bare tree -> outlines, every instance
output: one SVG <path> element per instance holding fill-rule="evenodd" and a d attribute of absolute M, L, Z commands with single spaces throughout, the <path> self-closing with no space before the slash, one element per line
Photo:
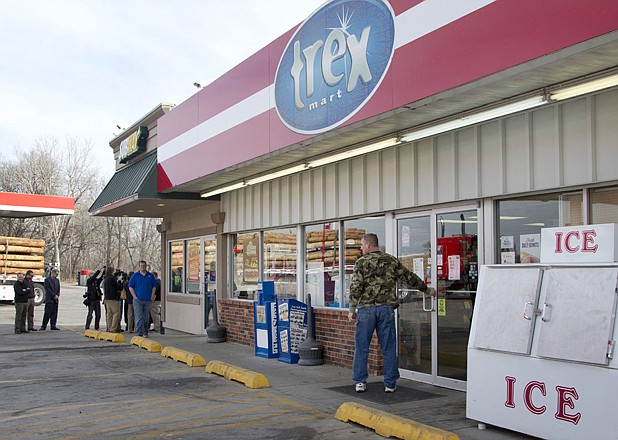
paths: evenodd
<path fill-rule="evenodd" d="M 160 268 L 160 237 L 156 230 L 157 219 L 140 219 L 105 217 L 94 217 L 88 213 L 88 209 L 105 186 L 106 181 L 102 179 L 95 165 L 88 157 L 92 148 L 89 142 L 80 142 L 69 137 L 62 142 L 53 137 L 36 138 L 30 150 L 16 149 L 14 161 L 0 155 L 0 191 L 53 195 L 73 197 L 75 201 L 75 214 L 71 216 L 54 216 L 29 219 L 4 219 L 0 224 L 0 235 L 32 237 L 46 240 L 45 258 L 47 262 L 59 263 L 62 268 L 61 275 L 65 281 L 73 279 L 80 269 L 99 267 L 103 264 L 111 264 L 128 272 L 136 269 L 139 259 L 146 259 L 155 268 Z"/>

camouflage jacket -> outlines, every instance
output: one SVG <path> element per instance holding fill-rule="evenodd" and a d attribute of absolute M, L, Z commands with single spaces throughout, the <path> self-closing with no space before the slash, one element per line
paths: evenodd
<path fill-rule="evenodd" d="M 353 314 L 357 306 L 359 308 L 378 305 L 398 305 L 398 300 L 396 292 L 397 280 L 401 280 L 407 287 L 412 289 L 417 288 L 422 291 L 426 291 L 428 286 L 416 275 L 408 270 L 396 257 L 380 251 L 373 251 L 359 258 L 354 267 L 349 296 L 349 309 Z"/>

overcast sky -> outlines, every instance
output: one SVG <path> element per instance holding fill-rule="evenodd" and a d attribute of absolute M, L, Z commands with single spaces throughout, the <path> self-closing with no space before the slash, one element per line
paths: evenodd
<path fill-rule="evenodd" d="M 192 83 L 205 84 L 215 79 L 308 17 L 325 0 L 0 0 L 0 97 L 0 154 L 12 160 L 21 150 L 29 150 L 36 137 L 75 138 L 79 141 L 89 140 L 93 147 L 93 158 L 100 162 L 103 175 L 110 178 L 114 171 L 113 154 L 108 142 L 120 132 L 115 126 L 128 127 L 162 102 L 179 104 L 198 91 Z"/>

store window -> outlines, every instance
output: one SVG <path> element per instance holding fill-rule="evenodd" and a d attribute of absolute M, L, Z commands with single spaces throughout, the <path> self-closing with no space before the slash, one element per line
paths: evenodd
<path fill-rule="evenodd" d="M 210 294 L 215 291 L 216 287 L 216 238 L 206 239 L 204 241 L 204 269 L 203 267 L 204 275 L 205 291 Z"/>
<path fill-rule="evenodd" d="M 178 293 L 184 292 L 183 285 L 184 287 L 184 266 L 185 268 L 184 257 L 185 253 L 184 248 L 184 241 L 180 240 L 181 241 L 171 241 L 169 245 L 169 256 L 170 254 L 168 273 L 170 274 L 169 279 L 169 291 Z"/>
<path fill-rule="evenodd" d="M 259 233 L 244 233 L 236 235 L 233 245 L 233 287 L 234 297 L 252 300 L 257 299 L 257 284 L 260 278 L 259 267 L 260 269 L 260 252 Z"/>
<path fill-rule="evenodd" d="M 340 303 L 338 299 L 339 263 L 339 222 L 306 226 L 305 231 L 306 267 L 305 278 L 305 293 L 310 294 L 313 306 L 329 306 L 338 307 Z"/>
<path fill-rule="evenodd" d="M 187 241 L 187 263 L 186 265 L 187 269 L 186 273 L 187 287 L 187 293 L 200 294 L 200 285 L 201 281 L 200 270 L 200 238 L 197 239 L 192 239 Z"/>
<path fill-rule="evenodd" d="M 212 237 L 204 237 L 185 240 L 171 241 L 169 244 L 169 291 L 177 293 L 183 293 L 198 294 L 202 293 L 201 286 L 204 282 L 204 292 L 214 291 L 216 284 L 216 238 Z"/>
<path fill-rule="evenodd" d="M 328 223 L 307 226 L 305 231 L 306 261 L 306 292 L 312 295 L 312 305 L 319 306 L 342 307 L 347 308 L 349 304 L 349 286 L 353 269 L 357 259 L 362 255 L 361 248 L 361 238 L 367 233 L 376 233 L 382 249 L 384 249 L 385 231 L 385 222 L 384 217 L 380 216 L 345 221 L 341 232 L 339 222 Z M 344 288 L 345 296 L 341 294 L 341 273 L 344 274 Z M 344 267 L 341 272 L 339 266 Z"/>
<path fill-rule="evenodd" d="M 373 233 L 377 235 L 380 249 L 385 252 L 385 219 L 382 215 L 378 217 L 369 217 L 344 221 L 344 240 L 345 264 L 344 268 L 345 280 L 343 306 L 345 308 L 349 307 L 349 290 L 353 269 L 357 259 L 362 255 L 360 247 L 362 236 L 368 233 Z"/>
<path fill-rule="evenodd" d="M 618 223 L 618 188 L 604 188 L 600 189 L 595 189 L 591 190 L 591 224 Z"/>
<path fill-rule="evenodd" d="M 216 297 L 216 239 L 213 235 L 209 237 L 204 237 L 202 242 L 204 247 L 203 251 L 203 259 L 204 289 L 206 302 L 205 323 L 205 328 L 207 328 L 214 318 L 214 314 L 213 310 L 215 305 Z"/>
<path fill-rule="evenodd" d="M 541 228 L 551 227 L 574 226 L 583 225 L 583 202 L 582 191 L 577 192 L 546 194 L 499 201 L 497 205 L 498 221 L 498 261 L 503 264 L 522 263 L 536 263 L 540 261 L 540 236 Z"/>
<path fill-rule="evenodd" d="M 270 280 L 274 281 L 275 293 L 278 299 L 296 298 L 297 294 L 297 278 L 296 267 L 297 259 L 296 238 L 297 240 L 296 227 L 269 231 L 265 231 L 263 235 L 264 247 L 263 262 L 264 280 Z"/>

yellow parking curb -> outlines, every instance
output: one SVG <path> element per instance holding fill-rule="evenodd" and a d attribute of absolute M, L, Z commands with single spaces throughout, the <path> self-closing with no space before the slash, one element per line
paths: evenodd
<path fill-rule="evenodd" d="M 161 352 L 162 348 L 161 344 L 155 341 L 138 336 L 133 336 L 130 343 L 139 347 L 145 349 L 150 352 Z"/>
<path fill-rule="evenodd" d="M 101 331 L 99 330 L 94 330 L 86 329 L 84 333 L 85 336 L 88 337 L 95 339 L 99 339 L 99 338 Z"/>
<path fill-rule="evenodd" d="M 161 354 L 162 356 L 171 358 L 177 361 L 185 363 L 190 366 L 205 366 L 206 362 L 204 358 L 197 354 L 193 353 L 180 349 L 172 347 L 166 347 L 162 349 Z"/>
<path fill-rule="evenodd" d="M 350 421 L 373 429 L 378 434 L 385 437 L 394 437 L 406 440 L 410 439 L 419 440 L 459 440 L 459 436 L 453 433 L 436 428 L 394 415 L 360 404 L 352 402 L 344 402 L 338 409 L 335 417 L 339 420 L 346 422 Z"/>
<path fill-rule="evenodd" d="M 248 387 L 253 389 L 260 388 L 265 388 L 270 386 L 267 378 L 263 374 L 258 373 L 215 360 L 208 363 L 205 368 L 206 372 L 220 375 L 229 380 L 237 381 L 243 383 Z"/>
<path fill-rule="evenodd" d="M 126 342 L 126 341 L 123 334 L 119 333 L 110 332 L 106 332 L 100 331 L 98 337 L 94 339 L 107 340 L 113 342 Z"/>

